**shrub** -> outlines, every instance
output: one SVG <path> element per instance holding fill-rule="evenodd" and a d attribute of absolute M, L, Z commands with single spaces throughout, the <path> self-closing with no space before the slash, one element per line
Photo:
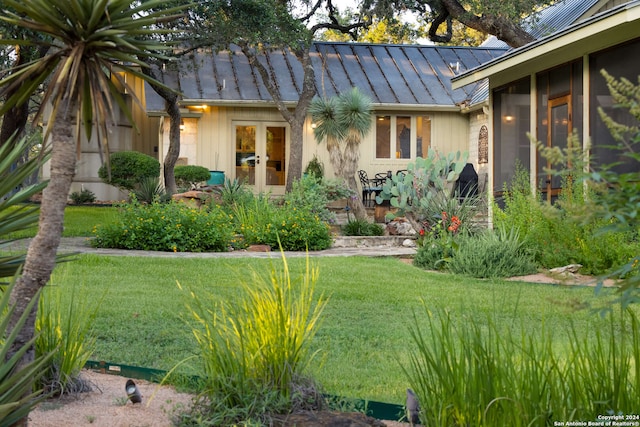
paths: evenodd
<path fill-rule="evenodd" d="M 98 176 L 106 183 L 124 190 L 133 190 L 137 183 L 141 182 L 144 177 L 159 177 L 160 171 L 160 164 L 158 160 L 152 157 L 136 151 L 123 151 L 110 154 L 110 176 L 106 165 L 101 166 L 98 172 Z"/>
<path fill-rule="evenodd" d="M 321 179 L 319 180 L 311 176 L 306 176 L 301 179 L 294 182 L 291 191 L 284 195 L 284 201 L 294 207 L 312 212 L 318 216 L 320 220 L 329 223 L 335 223 L 336 218 L 334 213 L 327 208 L 329 201 L 352 196 L 351 190 L 342 183 L 336 180 Z"/>
<path fill-rule="evenodd" d="M 360 220 L 356 219 L 350 221 L 342 227 L 342 233 L 346 236 L 380 236 L 384 234 L 384 228 L 378 224 L 369 222 L 365 220 Z"/>
<path fill-rule="evenodd" d="M 270 224 L 263 243 L 267 244 L 274 248 L 281 244 L 283 250 L 292 251 L 317 250 L 321 250 L 329 248 L 333 242 L 329 227 L 316 213 L 286 204 L 277 210 Z"/>
<path fill-rule="evenodd" d="M 479 278 L 510 277 L 534 273 L 537 268 L 533 255 L 519 239 L 518 230 L 512 229 L 508 232 L 503 228 L 496 232 L 491 229 L 477 236 L 469 236 L 461 239 L 457 250 L 446 267 L 451 273 L 460 274 Z"/>
<path fill-rule="evenodd" d="M 190 165 L 180 165 L 174 167 L 174 173 L 177 186 L 181 188 L 195 188 L 199 182 L 207 181 L 210 177 L 210 173 L 208 169 L 202 166 Z"/>
<path fill-rule="evenodd" d="M 594 195 L 586 192 L 580 180 L 565 180 L 559 197 L 555 204 L 550 205 L 540 199 L 540 194 L 531 194 L 528 172 L 517 165 L 515 178 L 504 189 L 504 210 L 494 205 L 494 225 L 498 228 L 517 228 L 521 238 L 531 250 L 537 263 L 544 268 L 551 268 L 576 263 L 583 265 L 581 273 L 598 275 L 605 273 L 625 263 L 637 253 L 637 231 L 617 231 L 614 227 L 607 229 L 617 223 L 617 219 L 599 219 L 588 213 L 594 209 L 591 199 Z"/>
<path fill-rule="evenodd" d="M 92 243 L 97 247 L 182 252 L 227 251 L 232 238 L 234 234 L 232 218 L 217 206 L 201 210 L 190 207 L 183 203 L 178 202 L 160 203 L 156 201 L 144 206 L 135 200 L 133 202 L 119 206 L 119 222 L 96 227 L 96 236 Z"/>
<path fill-rule="evenodd" d="M 90 190 L 84 188 L 79 192 L 73 192 L 70 194 L 70 198 L 74 204 L 89 204 L 95 202 L 97 196 Z"/>
<path fill-rule="evenodd" d="M 183 423 L 197 424 L 198 419 L 208 419 L 207 425 L 269 425 L 267 418 L 270 414 L 290 412 L 293 408 L 294 401 L 308 402 L 309 396 L 299 396 L 299 390 L 310 389 L 309 382 L 302 376 L 314 357 L 309 347 L 319 325 L 321 314 L 326 304 L 326 298 L 315 296 L 315 287 L 318 275 L 317 268 L 311 268 L 308 260 L 306 269 L 297 279 L 291 277 L 284 255 L 280 272 L 272 265 L 270 273 L 246 272 L 246 279 L 242 284 L 242 294 L 230 302 L 220 302 L 219 295 L 188 292 L 190 300 L 187 306 L 190 316 L 194 322 L 192 329 L 200 347 L 206 391 L 191 413 L 182 415 Z"/>
<path fill-rule="evenodd" d="M 275 205 L 267 195 L 254 196 L 251 201 L 242 204 L 236 203 L 233 208 L 233 214 L 238 232 L 243 235 L 245 244 L 265 244 L 277 249 L 281 246 L 283 250 L 290 251 L 319 250 L 325 249 L 331 246 L 332 240 L 329 227 L 320 217 L 318 213 L 314 212 L 307 206 L 300 206 L 287 199 L 282 205 Z"/>

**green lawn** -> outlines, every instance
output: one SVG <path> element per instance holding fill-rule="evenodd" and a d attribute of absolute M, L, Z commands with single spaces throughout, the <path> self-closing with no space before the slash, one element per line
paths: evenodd
<path fill-rule="evenodd" d="M 318 353 L 311 373 L 329 393 L 350 398 L 359 398 L 394 403 L 403 403 L 407 384 L 398 362 L 405 362 L 412 346 L 409 331 L 414 311 L 423 320 L 422 299 L 431 308 L 441 307 L 465 315 L 469 322 L 486 322 L 486 313 L 494 313 L 501 331 L 522 325 L 532 334 L 539 330 L 543 321 L 552 330 L 558 347 L 566 344 L 565 330 L 573 321 L 579 331 L 592 330 L 606 322 L 589 310 L 576 311 L 575 307 L 598 302 L 591 288 L 527 284 L 515 282 L 478 280 L 437 273 L 429 273 L 391 258 L 329 257 L 311 260 L 321 269 L 317 290 L 330 298 L 319 332 L 313 344 Z M 267 272 L 270 262 L 279 262 L 276 253 L 274 261 L 259 259 L 182 259 L 80 256 L 77 261 L 58 265 L 51 282 L 70 291 L 74 284 L 82 284 L 100 303 L 96 328 L 100 339 L 93 359 L 167 370 L 197 351 L 189 329 L 182 320 L 186 296 L 178 288 L 176 281 L 195 292 L 210 292 L 222 299 L 233 298 L 239 292 L 239 284 L 250 279 L 252 270 Z M 289 259 L 294 276 L 304 270 L 304 259 Z M 185 373 L 199 373 L 195 360 L 186 364 Z"/>
<path fill-rule="evenodd" d="M 86 237 L 93 236 L 93 228 L 97 225 L 115 221 L 117 217 L 117 209 L 110 206 L 66 206 L 65 211 L 63 237 Z M 8 239 L 34 237 L 37 231 L 37 226 L 5 237 Z"/>

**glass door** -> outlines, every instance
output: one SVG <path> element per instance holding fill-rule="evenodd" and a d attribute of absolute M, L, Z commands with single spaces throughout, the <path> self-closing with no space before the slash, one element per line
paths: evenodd
<path fill-rule="evenodd" d="M 547 115 L 549 122 L 547 128 L 547 147 L 556 147 L 563 151 L 567 148 L 567 141 L 570 134 L 571 128 L 570 96 L 569 95 L 549 100 Z M 554 201 L 561 189 L 562 184 L 560 176 L 555 176 L 545 172 L 545 179 L 542 191 L 546 196 L 548 202 Z M 546 163 L 547 170 L 551 169 L 551 165 L 548 159 L 542 159 L 544 165 Z"/>
<path fill-rule="evenodd" d="M 253 186 L 256 192 L 269 191 L 275 194 L 284 193 L 284 189 L 286 177 L 286 153 L 287 127 L 278 124 L 262 123 L 234 123 L 235 141 L 235 154 L 236 178 L 248 185 Z"/>

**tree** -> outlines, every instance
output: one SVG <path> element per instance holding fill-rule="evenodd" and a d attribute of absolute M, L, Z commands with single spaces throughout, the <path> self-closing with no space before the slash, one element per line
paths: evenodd
<path fill-rule="evenodd" d="M 0 81 L 0 95 L 6 99 L 0 111 L 2 115 L 11 108 L 24 102 L 38 87 L 49 79 L 39 114 L 48 103 L 53 105 L 44 142 L 51 147 L 51 175 L 49 184 L 43 192 L 38 231 L 28 250 L 23 272 L 11 294 L 11 301 L 18 314 L 24 312 L 32 300 L 37 299 L 38 292 L 48 281 L 54 266 L 62 232 L 65 207 L 70 187 L 75 173 L 76 155 L 82 128 L 88 137 L 92 134 L 94 120 L 97 124 L 98 141 L 108 149 L 108 128 L 112 121 L 116 103 L 131 120 L 131 113 L 127 107 L 120 92 L 120 88 L 127 87 L 126 82 L 113 70 L 124 71 L 148 80 L 137 68 L 148 66 L 142 59 L 152 57 L 161 57 L 162 46 L 148 37 L 160 31 L 153 26 L 162 20 L 175 19 L 168 14 L 179 8 L 158 13 L 148 11 L 164 0 L 151 0 L 134 7 L 129 0 L 2 0 L 2 6 L 12 8 L 15 12 L 5 10 L 0 19 L 10 25 L 29 29 L 47 36 L 41 40 L 2 40 L 3 44 L 47 47 L 48 55 L 20 66 Z M 21 329 L 7 356 L 10 357 L 34 336 L 35 310 L 31 310 L 28 320 Z M 33 348 L 21 358 L 24 365 L 34 358 Z M 18 317 L 14 314 L 9 322 L 12 329 L 17 325 Z"/>
<path fill-rule="evenodd" d="M 542 7 L 558 0 L 514 0 L 492 1 L 460 0 L 416 0 L 409 2 L 402 0 L 378 0 L 374 2 L 365 2 L 361 4 L 370 6 L 360 11 L 360 15 L 367 16 L 389 17 L 406 8 L 420 14 L 427 22 L 429 26 L 428 34 L 431 41 L 438 43 L 446 43 L 452 41 L 453 31 L 453 19 L 468 27 L 484 33 L 493 35 L 513 47 L 518 47 L 535 40 L 532 36 L 522 28 L 521 23 L 524 17 L 531 16 Z M 441 25 L 445 26 L 444 32 L 440 31 Z"/>
<path fill-rule="evenodd" d="M 362 138 L 371 130 L 372 102 L 356 88 L 353 89 L 336 97 L 330 98 L 314 98 L 309 109 L 312 119 L 316 125 L 314 134 L 318 142 L 326 141 L 332 165 L 336 176 L 342 178 L 348 187 L 356 194 L 358 193 L 357 182 L 355 178 L 360 155 L 360 145 Z M 351 204 L 355 217 L 359 219 L 367 219 L 367 214 L 361 198 Z"/>

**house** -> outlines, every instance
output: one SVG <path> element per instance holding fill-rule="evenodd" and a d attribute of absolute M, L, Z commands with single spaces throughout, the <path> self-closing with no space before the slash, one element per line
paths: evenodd
<path fill-rule="evenodd" d="M 540 39 L 520 49 L 510 49 L 499 41 L 491 40 L 481 47 L 424 46 L 318 42 L 313 45 L 311 55 L 315 73 L 317 95 L 331 97 L 355 86 L 372 99 L 375 112 L 369 133 L 361 144 L 360 168 L 370 174 L 406 169 L 407 164 L 419 156 L 425 156 L 430 146 L 441 153 L 469 151 L 469 160 L 496 193 L 513 174 L 516 160 L 539 173 L 543 168 L 525 133 L 533 128 L 538 136 L 549 132 L 546 118 L 568 112 L 566 123 L 583 130 L 592 121 L 582 100 L 592 63 L 587 64 L 585 49 L 604 50 L 640 36 L 633 24 L 620 26 L 621 32 L 603 27 L 599 17 L 613 15 L 615 10 L 636 10 L 636 0 L 617 7 L 618 0 L 564 0 L 539 13 L 528 29 Z M 257 74 L 237 46 L 221 52 L 201 50 L 181 60 L 177 69 L 166 68 L 162 73 L 163 82 L 182 91 L 181 149 L 178 163 L 204 166 L 213 171 L 223 171 L 227 178 L 247 179 L 255 190 L 283 194 L 286 180 L 288 152 L 292 142 L 288 127 Z M 132 103 L 138 131 L 123 123 L 117 127 L 118 137 L 110 145 L 112 150 L 137 150 L 164 160 L 169 145 L 168 124 L 164 102 L 148 85 L 134 79 L 130 81 L 142 102 L 142 107 Z M 302 79 L 302 69 L 294 54 L 281 50 L 266 51 L 260 60 L 276 73 L 281 96 L 292 108 L 296 104 Z M 96 172 L 100 163 L 95 151 L 81 159 L 72 192 L 83 186 L 95 192 L 99 200 L 121 199 L 126 196 L 99 182 Z M 325 146 L 314 141 L 312 120 L 307 119 L 303 140 L 303 166 L 316 155 L 324 163 L 327 175 L 333 174 Z M 593 33 L 583 44 L 573 40 L 574 34 Z M 562 130 L 553 128 L 554 144 L 562 144 Z M 557 192 L 557 183 L 551 179 L 547 194 Z M 553 106 L 544 117 L 533 112 Z M 600 62 L 609 60 L 604 53 L 599 53 Z M 91 151 L 91 144 L 85 143 L 82 151 Z M 546 177 L 535 175 L 535 180 L 546 181 Z M 532 74 L 533 67 L 539 67 L 540 74 Z M 602 31 L 606 42 L 596 35 Z M 559 78 L 565 85 L 556 88 Z"/>
<path fill-rule="evenodd" d="M 638 124 L 633 118 L 623 110 L 614 108 L 609 91 L 601 74 L 602 69 L 617 78 L 624 78 L 637 83 L 640 73 L 640 0 L 626 2 L 614 1 L 595 1 L 582 18 L 559 30 L 543 36 L 537 40 L 453 77 L 452 82 L 454 88 L 461 88 L 480 81 L 488 81 L 486 105 L 489 113 L 487 136 L 489 141 L 488 156 L 490 163 L 489 185 L 495 197 L 499 198 L 503 185 L 513 177 L 517 162 L 530 171 L 531 186 L 538 189 L 550 202 L 557 195 L 561 184 L 559 178 L 547 174 L 544 169 L 548 165 L 530 142 L 528 132 L 537 140 L 550 147 L 566 148 L 568 135 L 575 129 L 589 155 L 589 161 L 596 164 L 609 164 L 619 160 L 619 152 L 608 147 L 614 142 L 597 111 L 600 107 L 616 120 L 626 124 Z M 619 171 L 629 171 L 638 164 L 622 163 L 617 167 Z"/>
<path fill-rule="evenodd" d="M 372 100 L 375 112 L 369 133 L 361 144 L 360 168 L 371 174 L 406 169 L 407 164 L 418 156 L 425 156 L 430 146 L 441 152 L 467 151 L 469 126 L 467 117 L 460 113 L 461 107 L 475 90 L 475 84 L 455 90 L 451 89 L 450 80 L 455 74 L 479 65 L 501 55 L 507 50 L 503 47 L 486 48 L 338 43 L 318 43 L 313 44 L 311 55 L 315 73 L 317 96 L 331 97 L 356 86 Z M 291 142 L 288 127 L 256 72 L 251 68 L 245 55 L 233 46 L 221 52 L 199 51 L 181 62 L 181 71 L 164 72 L 165 81 L 181 89 L 184 129 L 181 139 L 181 162 L 224 171 L 228 178 L 247 178 L 256 191 L 269 191 L 273 194 L 283 194 L 286 180 L 288 153 Z M 295 56 L 289 52 L 275 50 L 266 52 L 260 58 L 278 77 L 278 88 L 284 101 L 293 107 L 297 101 L 303 70 Z M 147 87 L 144 91 L 148 116 L 160 118 L 157 147 L 162 159 L 169 145 L 164 101 Z M 315 155 L 322 160 L 329 176 L 333 175 L 326 148 L 314 140 L 312 123 L 309 118 L 305 126 L 303 167 Z"/>

